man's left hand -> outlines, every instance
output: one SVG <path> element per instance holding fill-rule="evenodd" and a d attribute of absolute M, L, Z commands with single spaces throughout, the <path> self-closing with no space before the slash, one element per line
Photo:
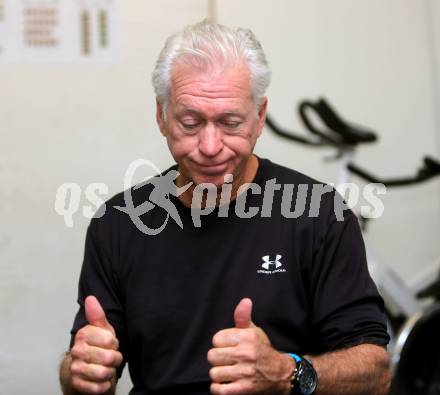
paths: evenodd
<path fill-rule="evenodd" d="M 207 353 L 208 360 L 212 366 L 209 373 L 212 381 L 211 388 L 211 393 L 215 395 L 262 394 L 289 394 L 291 387 L 290 380 L 295 367 L 295 362 L 286 354 L 280 353 L 272 347 L 269 339 L 262 329 L 254 325 L 252 321 L 252 301 L 246 297 L 240 301 L 234 312 L 235 327 L 222 330 L 216 333 L 213 338 L 213 348 Z"/>

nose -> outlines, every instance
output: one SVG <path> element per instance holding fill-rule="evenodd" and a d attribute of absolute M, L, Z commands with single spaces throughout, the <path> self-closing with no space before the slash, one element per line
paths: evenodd
<path fill-rule="evenodd" d="M 214 157 L 222 150 L 223 146 L 222 136 L 220 131 L 215 127 L 216 126 L 209 121 L 204 129 L 200 131 L 199 136 L 199 151 L 204 155 L 208 157 Z"/>

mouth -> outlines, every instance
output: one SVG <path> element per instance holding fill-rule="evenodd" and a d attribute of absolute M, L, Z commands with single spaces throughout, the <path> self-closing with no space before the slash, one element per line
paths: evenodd
<path fill-rule="evenodd" d="M 228 167 L 228 163 L 227 161 L 216 164 L 204 164 L 196 163 L 196 166 L 200 169 L 201 169 L 203 173 L 211 175 L 223 173 L 227 168 Z"/>

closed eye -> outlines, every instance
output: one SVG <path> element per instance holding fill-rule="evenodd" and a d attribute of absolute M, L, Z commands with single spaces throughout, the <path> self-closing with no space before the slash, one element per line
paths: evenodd
<path fill-rule="evenodd" d="M 229 128 L 237 128 L 240 124 L 240 122 L 224 122 L 223 125 Z"/>
<path fill-rule="evenodd" d="M 184 123 L 182 122 L 181 124 L 183 127 L 188 129 L 195 128 L 201 124 L 197 122 L 198 123 Z"/>
<path fill-rule="evenodd" d="M 240 127 L 242 123 L 241 121 L 231 120 L 222 120 L 220 123 L 221 125 L 229 131 L 232 131 L 236 130 Z"/>
<path fill-rule="evenodd" d="M 202 121 L 201 121 L 193 119 L 191 120 L 184 120 L 180 121 L 180 124 L 182 128 L 184 131 L 193 132 L 197 130 L 202 124 Z"/>

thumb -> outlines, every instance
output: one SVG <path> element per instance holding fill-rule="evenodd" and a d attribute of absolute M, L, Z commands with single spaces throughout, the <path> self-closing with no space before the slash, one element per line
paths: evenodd
<path fill-rule="evenodd" d="M 239 303 L 235 309 L 234 314 L 234 320 L 236 328 L 247 329 L 245 328 L 255 327 L 252 321 L 252 300 L 248 298 L 243 298 Z"/>
<path fill-rule="evenodd" d="M 114 334 L 115 334 L 114 329 L 108 321 L 106 317 L 105 313 L 101 305 L 95 296 L 88 296 L 85 300 L 85 312 L 86 318 L 89 324 L 93 326 L 100 327 L 100 328 L 108 330 Z"/>

